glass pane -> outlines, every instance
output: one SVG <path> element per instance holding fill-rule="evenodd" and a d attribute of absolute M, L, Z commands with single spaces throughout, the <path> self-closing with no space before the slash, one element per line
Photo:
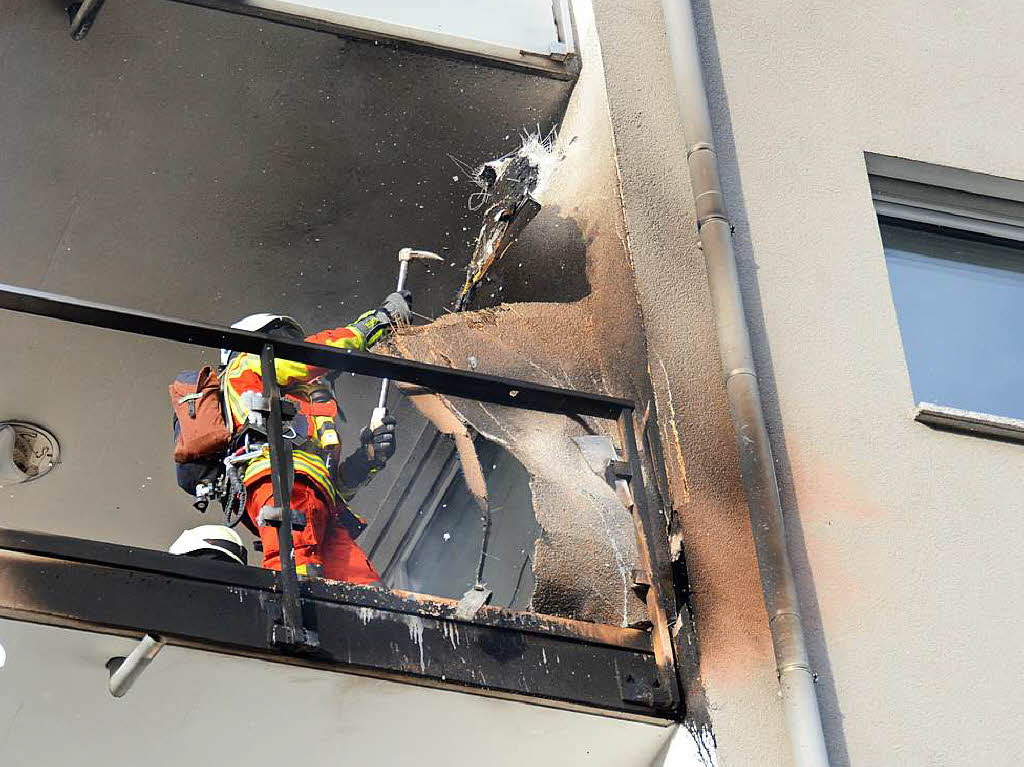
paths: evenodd
<path fill-rule="evenodd" d="M 303 5 L 332 12 L 338 12 L 413 28 L 419 30 L 504 45 L 525 50 L 548 53 L 550 44 L 558 38 L 550 0 L 503 0 L 499 2 L 471 2 L 467 0 L 433 0 L 427 3 L 420 0 L 392 0 L 383 4 L 377 0 L 304 0 Z"/>
<path fill-rule="evenodd" d="M 888 270 L 915 399 L 940 405 L 1024 419 L 1024 249 L 983 242 L 885 224 L 881 228 Z"/>
<path fill-rule="evenodd" d="M 420 516 L 432 511 L 421 533 L 410 545 L 409 552 L 401 563 L 409 588 L 416 592 L 458 599 L 475 584 L 478 574 L 493 592 L 492 604 L 520 609 L 527 607 L 534 588 L 534 574 L 530 564 L 535 542 L 541 531 L 535 517 L 529 483 L 531 478 L 525 468 L 513 455 L 494 442 L 478 437 L 475 443 L 488 487 L 489 515 L 482 512 L 468 488 L 461 472 L 456 475 L 443 494 L 436 509 L 420 509 Z"/>

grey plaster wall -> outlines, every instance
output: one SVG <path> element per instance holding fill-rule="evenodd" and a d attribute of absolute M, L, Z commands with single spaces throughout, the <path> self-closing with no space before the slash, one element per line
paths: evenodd
<path fill-rule="evenodd" d="M 1020 475 L 1024 453 L 1015 445 L 932 431 L 909 418 L 913 403 L 863 162 L 865 150 L 1024 179 L 1024 151 L 1015 127 L 1024 116 L 1024 73 L 1016 62 L 1024 9 L 1018 3 L 982 0 L 969 6 L 937 2 L 829 4 L 696 0 L 724 182 L 735 225 L 741 277 L 777 460 L 795 565 L 833 765 L 1015 764 L 1022 746 L 1020 614 L 1024 607 Z M 704 676 L 722 765 L 789 765 L 768 638 L 715 348 L 702 256 L 698 248 L 658 1 L 596 2 L 630 238 L 655 383 L 675 410 L 662 429 L 679 434 L 672 474 L 678 523 L 693 581 Z"/>

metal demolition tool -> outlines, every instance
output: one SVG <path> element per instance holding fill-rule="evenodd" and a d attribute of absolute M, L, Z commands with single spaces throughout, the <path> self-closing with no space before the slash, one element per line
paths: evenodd
<path fill-rule="evenodd" d="M 410 248 L 402 248 L 398 253 L 399 271 L 396 292 L 400 292 L 404 289 L 407 278 L 410 261 L 414 259 L 443 261 L 442 257 L 432 252 L 428 251 Z M 371 417 L 369 427 L 371 431 L 380 427 L 387 412 L 387 402 L 390 380 L 386 378 L 382 380 L 378 404 L 374 409 Z"/>

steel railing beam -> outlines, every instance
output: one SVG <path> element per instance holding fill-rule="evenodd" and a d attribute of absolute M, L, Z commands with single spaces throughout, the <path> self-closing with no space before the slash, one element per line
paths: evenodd
<path fill-rule="evenodd" d="M 516 408 L 569 415 L 583 415 L 615 420 L 623 410 L 635 408 L 631 400 L 548 386 L 526 381 L 452 369 L 383 355 L 283 339 L 263 334 L 154 314 L 0 283 L 0 308 L 91 326 L 211 348 L 224 348 L 259 355 L 266 344 L 271 343 L 277 357 L 322 367 L 332 370 L 400 381 L 418 385 L 437 393 Z"/>

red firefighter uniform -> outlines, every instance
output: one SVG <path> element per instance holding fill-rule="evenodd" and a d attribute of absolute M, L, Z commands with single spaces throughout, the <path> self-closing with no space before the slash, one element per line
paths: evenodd
<path fill-rule="evenodd" d="M 296 568 L 300 574 L 312 574 L 321 569 L 325 578 L 364 584 L 379 581 L 378 574 L 355 542 L 351 522 L 358 519 L 347 506 L 355 488 L 338 488 L 335 483 L 341 448 L 337 422 L 338 410 L 331 386 L 322 380 L 325 368 L 279 359 L 275 363 L 277 380 L 283 396 L 297 405 L 298 414 L 290 423 L 297 436 L 292 440 L 295 477 L 290 508 L 302 511 L 308 520 L 305 529 L 293 533 Z M 262 454 L 248 463 L 243 476 L 246 492 L 246 513 L 252 529 L 259 534 L 263 547 L 263 567 L 281 570 L 276 527 L 259 527 L 257 517 L 264 505 L 273 505 L 269 453 L 265 447 Z M 259 355 L 237 354 L 231 357 L 224 372 L 226 397 L 236 433 L 240 432 L 249 419 L 251 397 L 262 395 L 262 371 Z M 306 341 L 345 349 L 362 350 L 366 347 L 364 334 L 358 324 L 325 331 L 306 337 Z"/>

